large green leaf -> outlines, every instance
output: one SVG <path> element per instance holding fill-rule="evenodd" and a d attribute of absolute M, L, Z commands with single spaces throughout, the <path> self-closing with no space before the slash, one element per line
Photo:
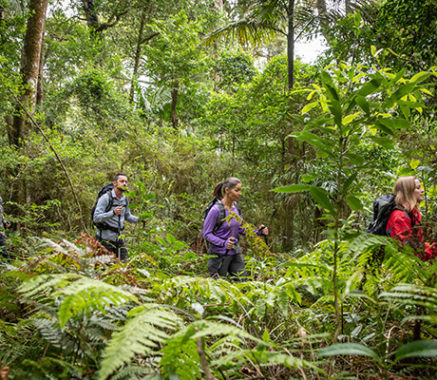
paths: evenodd
<path fill-rule="evenodd" d="M 329 198 L 329 193 L 325 190 L 315 186 L 311 186 L 310 193 L 320 206 L 329 211 L 331 215 L 335 214 L 334 208 Z"/>
<path fill-rule="evenodd" d="M 321 137 L 311 132 L 307 131 L 302 131 L 301 133 L 297 134 L 296 135 L 296 139 L 299 141 L 304 141 L 308 143 L 318 149 L 328 154 L 328 155 L 332 155 L 332 145 L 333 147 L 332 141 L 329 140 Z"/>
<path fill-rule="evenodd" d="M 386 108 L 390 108 L 398 101 L 404 96 L 410 93 L 414 89 L 415 85 L 415 83 L 409 83 L 405 85 L 404 85 L 394 92 L 392 96 L 386 101 L 385 106 Z"/>
<path fill-rule="evenodd" d="M 411 83 L 416 83 L 416 84 L 421 82 L 428 78 L 431 74 L 430 72 L 423 72 L 423 71 L 414 75 L 410 80 Z"/>
<path fill-rule="evenodd" d="M 341 127 L 342 123 L 342 110 L 340 102 L 336 100 L 332 100 L 328 102 L 328 106 L 330 110 L 334 117 L 334 122 L 335 122 L 337 126 Z"/>
<path fill-rule="evenodd" d="M 318 106 L 319 104 L 319 102 L 317 101 L 315 102 L 309 103 L 303 107 L 302 111 L 301 112 L 302 115 L 308 112 L 312 109 Z"/>
<path fill-rule="evenodd" d="M 334 344 L 328 347 L 319 350 L 318 355 L 323 357 L 324 356 L 349 355 L 360 355 L 367 356 L 372 358 L 379 363 L 381 362 L 377 354 L 371 349 L 361 344 L 353 343 L 337 343 L 339 344 Z"/>
<path fill-rule="evenodd" d="M 395 118 L 391 119 L 387 118 L 382 118 L 378 120 L 384 125 L 392 130 L 395 129 L 405 129 L 410 127 L 410 123 L 408 120 L 401 118 Z"/>
<path fill-rule="evenodd" d="M 364 97 L 374 92 L 379 88 L 381 81 L 375 78 L 367 82 L 362 86 L 360 90 L 357 91 L 357 94 L 362 96 Z"/>
<path fill-rule="evenodd" d="M 273 189 L 274 192 L 287 193 L 294 193 L 306 191 L 309 191 L 314 200 L 323 208 L 329 211 L 330 214 L 334 215 L 335 213 L 332 203 L 329 198 L 329 193 L 325 190 L 316 186 L 311 185 L 299 184 L 294 184 L 292 185 L 280 187 Z"/>
<path fill-rule="evenodd" d="M 402 345 L 401 347 L 396 350 L 395 355 L 395 362 L 396 362 L 405 358 L 412 357 L 432 357 L 437 356 L 437 340 L 420 340 L 416 341 Z"/>
<path fill-rule="evenodd" d="M 308 191 L 311 189 L 312 185 L 298 184 L 295 184 L 291 185 L 280 187 L 273 189 L 274 192 L 283 193 L 295 193 L 299 192 Z"/>
<path fill-rule="evenodd" d="M 393 149 L 394 147 L 394 141 L 391 139 L 387 137 L 371 136 L 369 138 L 379 145 L 387 149 Z"/>
<path fill-rule="evenodd" d="M 346 198 L 346 201 L 349 206 L 352 210 L 361 210 L 363 207 L 361 200 L 352 195 L 348 195 Z"/>

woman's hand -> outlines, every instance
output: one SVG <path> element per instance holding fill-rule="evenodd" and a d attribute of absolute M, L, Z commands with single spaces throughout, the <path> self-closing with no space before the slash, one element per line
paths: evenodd
<path fill-rule="evenodd" d="M 236 241 L 235 237 L 230 237 L 227 242 L 226 248 L 229 250 L 233 248 L 236 242 Z"/>
<path fill-rule="evenodd" d="M 269 233 L 268 227 L 264 225 L 260 225 L 258 229 L 258 231 L 262 234 L 267 236 Z"/>

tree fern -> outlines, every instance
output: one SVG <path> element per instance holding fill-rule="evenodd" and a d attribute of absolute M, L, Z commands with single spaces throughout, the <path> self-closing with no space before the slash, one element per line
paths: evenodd
<path fill-rule="evenodd" d="M 155 356 L 160 344 L 162 344 L 168 339 L 168 335 L 166 331 L 173 331 L 182 324 L 181 319 L 173 312 L 158 305 L 152 304 L 137 307 L 129 312 L 127 322 L 119 331 L 115 333 L 105 349 L 98 377 L 101 380 L 108 378 L 112 373 L 120 367 L 130 362 L 136 355 L 149 356 Z"/>

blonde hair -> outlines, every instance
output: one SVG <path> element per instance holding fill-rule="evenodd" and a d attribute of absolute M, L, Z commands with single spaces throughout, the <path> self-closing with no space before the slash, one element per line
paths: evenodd
<path fill-rule="evenodd" d="M 395 196 L 395 201 L 396 205 L 406 208 L 410 213 L 415 207 L 417 209 L 418 203 L 414 195 L 414 192 L 416 188 L 416 177 L 412 176 L 406 176 L 404 177 L 400 177 L 396 182 L 393 189 L 393 192 Z"/>

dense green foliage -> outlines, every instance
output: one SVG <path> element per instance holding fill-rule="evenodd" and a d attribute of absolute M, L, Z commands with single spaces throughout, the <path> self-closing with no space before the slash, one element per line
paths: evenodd
<path fill-rule="evenodd" d="M 13 228 L 6 231 L 10 261 L 0 261 L 0 367 L 9 366 L 9 379 L 148 379 L 431 378 L 437 366 L 437 327 L 436 261 L 421 262 L 421 253 L 390 239 L 363 233 L 370 219 L 373 199 L 390 191 L 397 177 L 415 174 L 427 192 L 422 207 L 424 241 L 437 242 L 437 138 L 435 88 L 437 73 L 435 64 L 437 15 L 432 1 L 351 1 L 353 11 L 346 13 L 304 1 L 295 1 L 295 37 L 311 39 L 320 31 L 329 45 L 315 63 L 293 61 L 293 87 L 289 82 L 290 59 L 284 39 L 291 15 L 278 1 L 222 1 L 160 0 L 50 2 L 45 26 L 35 107 L 18 103 L 23 90 L 20 63 L 29 14 L 26 3 L 0 0 L 0 193 Z M 201 214 L 216 183 L 231 175 L 242 179 L 243 193 L 240 203 L 248 231 L 244 244 L 249 282 L 207 279 L 207 255 L 198 251 L 198 238 L 203 222 Z M 94 239 L 90 213 L 99 189 L 121 170 L 128 174 L 131 213 L 147 219 L 146 224 L 129 225 L 125 231 L 130 260 L 124 265 L 105 253 Z M 18 147 L 10 138 L 18 112 L 27 122 Z M 262 222 L 270 227 L 268 246 L 251 231 Z"/>

